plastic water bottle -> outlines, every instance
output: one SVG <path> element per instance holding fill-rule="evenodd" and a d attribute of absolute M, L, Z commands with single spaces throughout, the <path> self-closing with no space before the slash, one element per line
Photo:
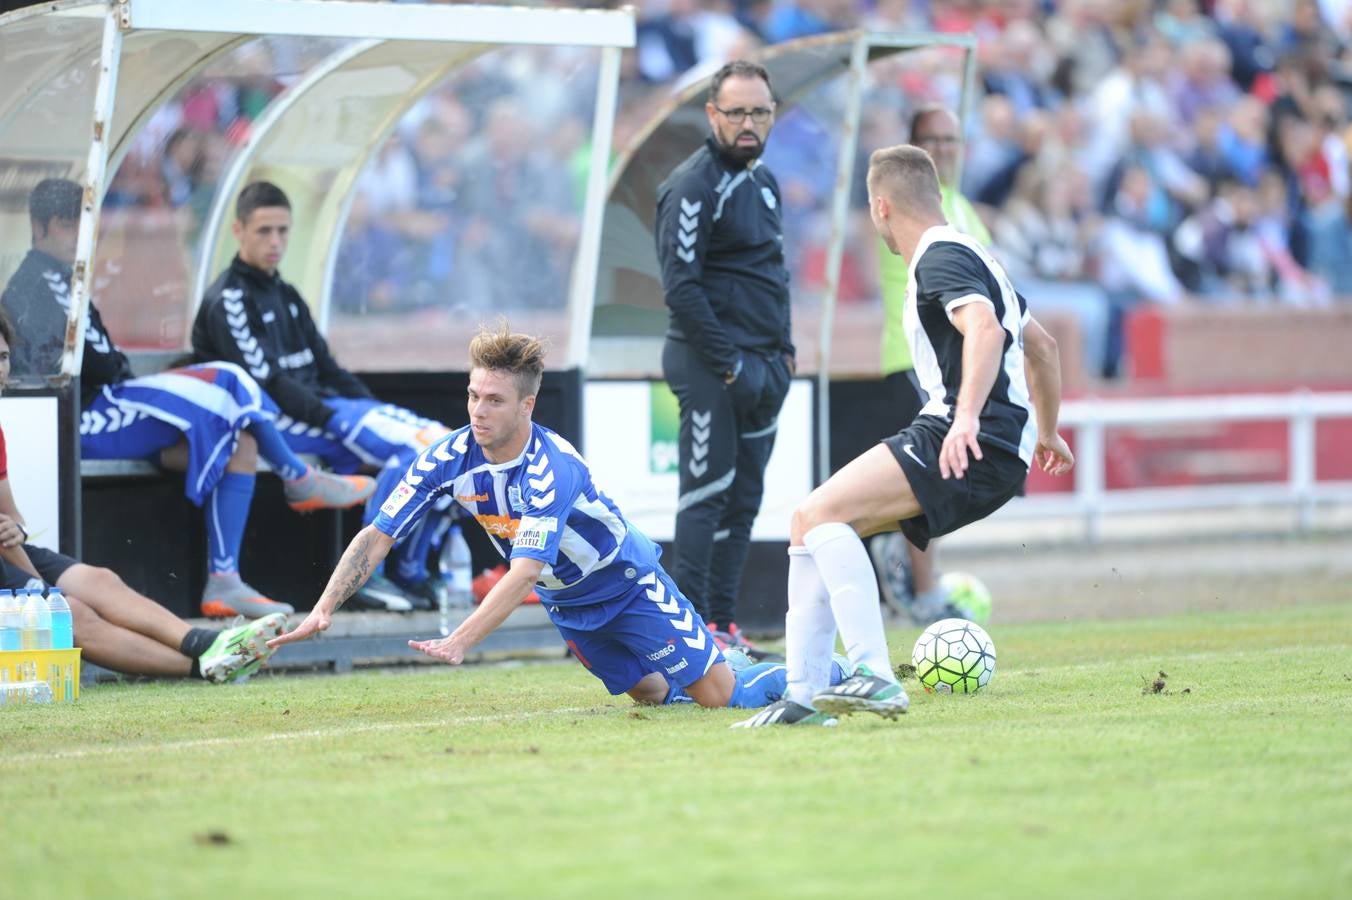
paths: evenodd
<path fill-rule="evenodd" d="M 0 704 L 41 703 L 51 703 L 54 697 L 51 687 L 47 682 L 26 680 L 21 682 L 0 682 Z"/>
<path fill-rule="evenodd" d="M 52 587 L 48 592 L 46 600 L 51 620 L 51 648 L 58 650 L 69 649 L 73 648 L 73 622 L 71 609 L 60 588 Z"/>
<path fill-rule="evenodd" d="M 7 668 L 0 668 L 0 705 L 27 703 L 51 703 L 54 696 L 50 685 L 45 681 L 37 680 L 35 663 L 30 662 L 20 667 L 18 681 L 10 681 Z"/>
<path fill-rule="evenodd" d="M 46 650 L 52 647 L 52 619 L 45 599 L 40 590 L 29 589 L 24 591 L 25 596 L 21 613 L 22 628 L 21 633 L 21 648 L 25 650 Z"/>
<path fill-rule="evenodd" d="M 439 563 L 445 589 L 439 592 L 441 619 L 441 633 L 445 636 L 450 634 L 449 612 L 451 608 L 466 608 L 472 605 L 472 583 L 471 554 L 459 522 L 452 522 L 442 546 Z"/>
<path fill-rule="evenodd" d="M 13 590 L 0 590 L 0 652 L 7 651 L 17 651 L 21 649 L 19 606 Z M 0 674 L 5 674 L 2 668 Z"/>

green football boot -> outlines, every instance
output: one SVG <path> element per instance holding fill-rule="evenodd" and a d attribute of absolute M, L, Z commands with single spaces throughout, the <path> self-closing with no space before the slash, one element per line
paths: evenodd
<path fill-rule="evenodd" d="M 266 641 L 285 632 L 287 620 L 285 613 L 274 613 L 261 618 L 223 630 L 208 649 L 199 658 L 199 668 L 203 678 L 214 683 L 222 683 L 233 680 L 243 680 L 254 674 L 273 653 L 267 646 Z"/>
<path fill-rule="evenodd" d="M 851 677 L 838 684 L 817 693 L 813 699 L 813 705 L 821 712 L 830 716 L 839 716 L 862 712 L 872 712 L 889 719 L 894 719 L 908 710 L 909 698 L 899 683 L 874 675 L 865 665 L 860 665 Z"/>

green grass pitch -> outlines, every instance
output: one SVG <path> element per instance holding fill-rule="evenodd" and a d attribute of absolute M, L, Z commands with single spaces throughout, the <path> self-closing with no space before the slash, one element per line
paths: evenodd
<path fill-rule="evenodd" d="M 1190 614 L 1139 620 L 990 625 L 1000 660 L 989 690 L 971 697 L 927 695 L 910 679 L 911 712 L 896 723 L 858 716 L 833 729 L 727 730 L 740 711 L 636 707 L 606 694 L 575 662 L 365 672 L 343 677 L 267 676 L 226 688 L 175 682 L 94 686 L 73 707 L 0 708 L 0 895 L 7 897 L 636 897 L 1199 898 L 1352 898 L 1352 603 L 1269 611 Z M 891 633 L 893 661 L 907 660 L 918 628 Z"/>

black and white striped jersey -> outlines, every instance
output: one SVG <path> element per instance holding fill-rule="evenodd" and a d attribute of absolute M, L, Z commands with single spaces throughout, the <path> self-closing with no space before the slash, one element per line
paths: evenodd
<path fill-rule="evenodd" d="M 1023 328 L 1029 317 L 1026 300 L 1016 292 L 1003 268 L 978 242 L 948 225 L 929 227 L 918 244 L 910 267 L 904 321 L 925 403 L 920 413 L 950 419 L 962 380 L 963 336 L 952 323 L 953 312 L 967 303 L 980 302 L 990 305 L 1006 334 L 1000 368 L 989 396 L 980 413 L 980 439 L 1013 452 L 1030 464 L 1036 441 L 1036 423 L 1024 373 Z"/>

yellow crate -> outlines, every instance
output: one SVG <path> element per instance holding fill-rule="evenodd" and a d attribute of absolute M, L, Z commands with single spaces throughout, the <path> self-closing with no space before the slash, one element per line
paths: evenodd
<path fill-rule="evenodd" d="M 81 649 L 77 647 L 72 649 L 52 650 L 25 650 L 0 652 L 0 670 L 8 673 L 9 682 L 24 680 L 23 672 L 29 662 L 35 664 L 36 677 L 47 682 L 52 690 L 54 702 L 73 702 L 79 697 L 80 679 L 80 661 Z"/>

